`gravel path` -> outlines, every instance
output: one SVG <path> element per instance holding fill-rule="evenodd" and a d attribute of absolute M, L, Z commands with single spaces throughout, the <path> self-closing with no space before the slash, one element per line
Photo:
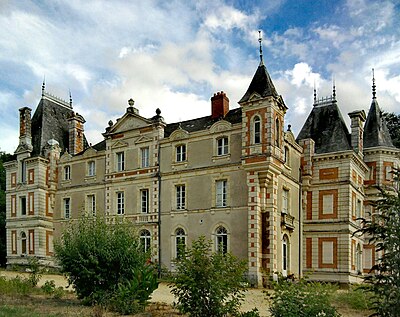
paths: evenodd
<path fill-rule="evenodd" d="M 242 311 L 247 311 L 252 310 L 255 306 L 260 312 L 260 316 L 270 316 L 268 312 L 268 307 L 265 294 L 264 294 L 262 289 L 249 289 L 246 293 L 245 299 L 242 305 Z M 158 289 L 156 289 L 152 295 L 151 302 L 160 302 L 168 304 L 172 304 L 175 300 L 173 295 L 171 294 L 167 283 L 160 283 Z M 64 276 L 58 275 L 47 274 L 43 275 L 38 284 L 39 287 L 43 285 L 46 281 L 50 280 L 54 280 L 56 286 L 61 286 L 67 289 L 68 283 Z M 12 278 L 18 275 L 24 277 L 28 277 L 28 273 L 17 272 L 1 270 L 0 272 L 0 276 L 4 276 L 8 278 Z"/>

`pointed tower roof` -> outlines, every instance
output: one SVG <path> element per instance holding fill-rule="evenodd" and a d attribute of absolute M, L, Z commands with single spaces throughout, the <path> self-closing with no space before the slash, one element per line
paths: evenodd
<path fill-rule="evenodd" d="M 351 144 L 350 135 L 337 104 L 335 93 L 330 97 L 324 98 L 317 100 L 315 95 L 314 107 L 303 126 L 298 136 L 296 141 L 310 138 L 314 140 L 315 144 L 315 153 L 319 154 L 350 150 L 352 149 Z"/>
<path fill-rule="evenodd" d="M 279 97 L 271 78 L 263 61 L 262 44 L 261 31 L 259 31 L 260 37 L 259 36 L 260 50 L 260 63 L 254 76 L 245 94 L 238 103 L 240 103 L 248 101 L 253 93 L 257 93 L 259 95 L 263 98 L 269 96 Z"/>
<path fill-rule="evenodd" d="M 368 148 L 381 146 L 386 147 L 394 147 L 392 140 L 385 121 L 382 115 L 382 112 L 379 106 L 376 96 L 376 92 L 375 79 L 373 74 L 372 96 L 373 94 L 372 102 L 368 114 L 364 128 L 363 140 L 364 144 L 364 148 Z"/>

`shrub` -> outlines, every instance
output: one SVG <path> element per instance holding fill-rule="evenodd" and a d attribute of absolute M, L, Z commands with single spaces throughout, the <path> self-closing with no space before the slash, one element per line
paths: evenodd
<path fill-rule="evenodd" d="M 28 279 L 21 278 L 20 276 L 16 276 L 15 278 L 9 279 L 9 280 L 4 277 L 0 277 L 0 294 L 15 295 L 26 295 L 32 293 L 33 289 L 33 288 L 31 284 L 28 280 Z"/>
<path fill-rule="evenodd" d="M 296 317 L 300 316 L 305 317 L 313 317 L 317 316 L 332 317 L 341 316 L 330 303 L 330 297 L 334 290 L 331 285 L 314 282 L 308 282 L 302 278 L 297 284 L 287 280 L 281 279 L 275 284 L 274 291 L 270 297 L 270 311 L 272 316 L 277 317 Z"/>
<path fill-rule="evenodd" d="M 48 279 L 41 288 L 45 294 L 49 295 L 53 294 L 56 288 L 55 281 L 53 280 L 48 281 Z"/>
<path fill-rule="evenodd" d="M 78 298 L 89 304 L 96 304 L 107 305 L 118 293 L 118 287 L 129 287 L 133 293 L 132 285 L 137 277 L 136 272 L 145 268 L 149 254 L 144 252 L 137 235 L 129 223 L 114 218 L 110 225 L 104 218 L 83 217 L 77 221 L 70 223 L 63 232 L 62 239 L 55 244 L 55 254 L 62 270 L 67 276 L 69 283 L 73 285 L 77 293 Z M 147 283 L 135 284 L 139 289 L 135 290 L 139 293 L 143 291 L 140 287 L 148 287 Z"/>
<path fill-rule="evenodd" d="M 39 261 L 36 257 L 29 257 L 28 260 L 28 264 L 29 274 L 28 281 L 33 287 L 37 286 L 37 285 L 39 281 L 42 276 L 42 270 L 40 266 Z"/>
<path fill-rule="evenodd" d="M 192 317 L 196 317 L 211 316 L 216 317 L 232 315 L 237 315 L 240 304 L 244 297 L 243 278 L 246 268 L 246 263 L 239 260 L 231 254 L 213 253 L 210 251 L 211 243 L 204 238 L 206 237 L 201 237 L 192 243 L 192 247 L 186 250 L 184 256 L 177 260 L 177 272 L 173 279 L 174 284 L 170 285 L 172 294 L 178 299 L 177 307 L 181 312 L 186 313 Z"/>

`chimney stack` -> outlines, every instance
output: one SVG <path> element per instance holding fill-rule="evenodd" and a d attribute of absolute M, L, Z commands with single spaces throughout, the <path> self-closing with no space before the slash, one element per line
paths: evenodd
<path fill-rule="evenodd" d="M 19 144 L 18 149 L 22 150 L 22 149 L 30 151 L 32 150 L 32 144 L 31 123 L 31 109 L 28 107 L 24 107 L 20 109 L 19 108 L 20 114 L 20 127 Z"/>
<path fill-rule="evenodd" d="M 348 114 L 351 119 L 351 145 L 353 149 L 357 154 L 362 155 L 363 155 L 363 122 L 365 122 L 366 118 L 366 116 L 364 110 L 355 111 Z"/>
<path fill-rule="evenodd" d="M 84 150 L 84 126 L 85 120 L 80 114 L 73 112 L 70 118 L 68 119 L 69 123 L 69 146 L 68 150 L 71 155 L 74 155 Z"/>
<path fill-rule="evenodd" d="M 215 93 L 213 97 L 211 97 L 212 117 L 212 119 L 225 117 L 229 110 L 229 100 L 225 93 L 223 91 Z"/>

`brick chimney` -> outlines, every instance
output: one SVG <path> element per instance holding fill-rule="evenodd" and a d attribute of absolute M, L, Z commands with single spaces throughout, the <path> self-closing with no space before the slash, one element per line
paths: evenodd
<path fill-rule="evenodd" d="M 213 97 L 211 97 L 212 117 L 213 119 L 218 118 L 223 118 L 228 113 L 229 109 L 229 100 L 225 93 L 223 91 L 215 93 Z"/>
<path fill-rule="evenodd" d="M 357 154 L 362 155 L 363 151 L 363 122 L 365 122 L 366 118 L 366 116 L 364 110 L 360 110 L 362 111 L 355 111 L 348 114 L 351 120 L 351 144 L 352 148 Z"/>
<path fill-rule="evenodd" d="M 24 107 L 20 109 L 19 108 L 20 114 L 20 127 L 19 144 L 18 149 L 22 149 L 30 151 L 32 150 L 32 144 L 31 123 L 31 109 L 28 107 Z"/>
<path fill-rule="evenodd" d="M 68 150 L 71 155 L 74 155 L 84 150 L 84 126 L 85 120 L 80 114 L 73 112 L 70 118 L 68 119 L 69 123 L 69 148 Z"/>

